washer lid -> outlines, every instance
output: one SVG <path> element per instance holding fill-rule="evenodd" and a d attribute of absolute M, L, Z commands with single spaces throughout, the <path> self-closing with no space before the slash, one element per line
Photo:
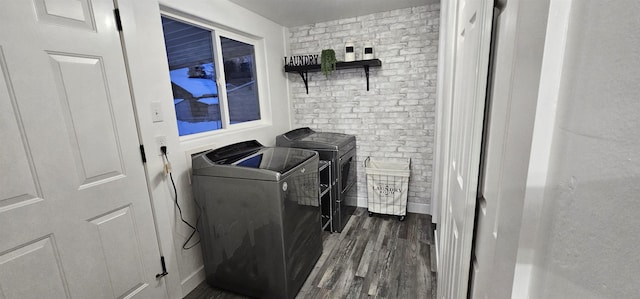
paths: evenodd
<path fill-rule="evenodd" d="M 310 159 L 317 156 L 316 152 L 308 150 L 294 148 L 274 147 L 264 147 L 255 141 L 244 142 L 205 152 L 198 155 L 193 158 L 192 163 L 193 175 L 228 177 L 251 179 L 266 180 L 278 180 L 287 172 L 306 162 Z"/>
<path fill-rule="evenodd" d="M 355 136 L 353 135 L 330 132 L 317 132 L 307 127 L 303 127 L 288 132 L 278 136 L 277 135 L 276 142 L 278 146 L 288 146 L 311 149 L 318 149 L 337 150 L 341 148 L 347 147 L 350 142 L 355 142 Z"/>

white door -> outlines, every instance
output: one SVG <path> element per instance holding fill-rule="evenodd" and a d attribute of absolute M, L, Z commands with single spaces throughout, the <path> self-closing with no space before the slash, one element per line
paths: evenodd
<path fill-rule="evenodd" d="M 112 1 L 66 0 L 3 1 L 0 14 L 0 140 L 2 147 L 0 154 L 0 298 L 167 298 L 163 281 L 155 279 L 155 274 L 161 271 L 158 248 L 143 166 L 138 148 L 139 144 L 119 34 L 115 26 Z"/>
<path fill-rule="evenodd" d="M 469 280 L 470 258 L 473 232 L 482 132 L 483 113 L 486 88 L 491 31 L 493 0 L 462 0 L 458 2 L 457 33 L 455 50 L 456 60 L 454 79 L 454 90 L 450 130 L 449 177 L 445 179 L 444 187 L 449 191 L 443 201 L 444 211 L 442 215 L 439 250 L 441 266 L 438 272 L 438 298 L 466 298 Z"/>
<path fill-rule="evenodd" d="M 496 88 L 498 94 L 509 88 L 501 85 L 510 80 L 503 78 L 499 84 L 495 79 L 495 74 L 498 36 L 504 23 L 504 15 L 494 9 L 493 36 L 493 45 L 490 70 L 490 80 L 487 94 L 484 124 L 483 146 L 479 171 L 480 175 L 480 181 L 478 185 L 478 193 L 476 197 L 476 206 L 475 233 L 473 249 L 471 256 L 470 288 L 471 298 L 494 298 L 490 295 L 492 286 L 490 273 L 494 270 L 494 259 L 497 240 L 497 219 L 499 212 L 499 190 L 495 186 L 501 177 L 500 170 L 506 141 L 504 127 L 499 125 L 505 123 L 507 103 L 496 98 Z"/>

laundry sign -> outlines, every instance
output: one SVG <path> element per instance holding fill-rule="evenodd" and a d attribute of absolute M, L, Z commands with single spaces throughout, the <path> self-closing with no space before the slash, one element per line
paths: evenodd
<path fill-rule="evenodd" d="M 287 66 L 299 66 L 310 65 L 319 64 L 319 55 L 315 54 L 310 54 L 308 55 L 297 55 L 289 57 L 284 56 L 284 65 Z"/>
<path fill-rule="evenodd" d="M 396 193 L 396 192 L 400 192 L 403 191 L 399 188 L 389 187 L 391 186 L 385 185 L 384 187 L 379 185 L 374 185 L 373 188 L 377 193 L 378 191 L 380 195 L 392 195 Z"/>

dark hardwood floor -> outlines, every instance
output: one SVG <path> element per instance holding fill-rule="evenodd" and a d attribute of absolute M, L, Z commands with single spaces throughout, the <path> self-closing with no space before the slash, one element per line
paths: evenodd
<path fill-rule="evenodd" d="M 409 213 L 403 222 L 398 221 L 396 217 L 375 215 L 370 218 L 366 209 L 359 208 L 351 218 L 342 233 L 325 233 L 323 253 L 296 298 L 424 298 L 436 298 L 435 247 L 430 215 L 416 214 Z M 247 298 L 239 295 L 212 288 L 203 282 L 184 299 Z"/>

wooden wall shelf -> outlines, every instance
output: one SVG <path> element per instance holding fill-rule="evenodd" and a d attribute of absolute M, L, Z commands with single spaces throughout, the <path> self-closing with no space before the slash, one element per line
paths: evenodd
<path fill-rule="evenodd" d="M 348 62 L 336 62 L 336 70 L 345 69 L 359 68 L 363 68 L 365 72 L 366 77 L 367 91 L 369 90 L 369 67 L 380 67 L 382 63 L 379 59 L 373 59 L 369 60 L 363 60 Z M 308 72 L 318 72 L 322 70 L 320 64 L 312 64 L 314 65 L 292 66 L 285 65 L 285 72 L 294 72 L 299 74 L 304 82 L 307 94 L 308 94 Z"/>

